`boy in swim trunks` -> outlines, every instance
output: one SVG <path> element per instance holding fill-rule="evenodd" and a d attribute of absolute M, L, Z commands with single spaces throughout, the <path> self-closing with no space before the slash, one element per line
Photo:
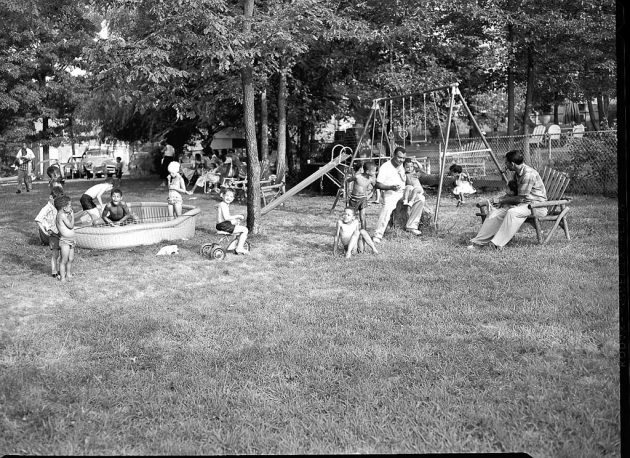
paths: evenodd
<path fill-rule="evenodd" d="M 76 242 L 74 228 L 74 216 L 70 197 L 66 195 L 62 195 L 54 200 L 54 205 L 57 210 L 56 224 L 59 235 L 60 258 L 59 267 L 60 280 L 63 282 L 69 281 L 72 277 L 71 269 L 74 258 L 74 249 Z"/>
<path fill-rule="evenodd" d="M 345 258 L 350 258 L 354 249 L 356 248 L 360 239 L 363 239 L 367 245 L 371 248 L 374 254 L 379 254 L 371 238 L 365 229 L 360 228 L 360 224 L 356 217 L 355 209 L 351 207 L 346 207 L 341 217 L 337 223 L 337 230 L 334 239 L 333 254 L 336 255 L 339 243 L 340 240 L 345 250 Z"/>
<path fill-rule="evenodd" d="M 358 215 L 361 225 L 361 229 L 366 229 L 366 223 L 365 210 L 367 206 L 367 201 L 373 191 L 376 181 L 376 165 L 372 162 L 367 162 L 363 164 L 364 173 L 356 173 L 354 176 L 347 179 L 348 183 L 352 182 L 354 183 L 348 203 L 348 206 L 353 208 Z"/>
<path fill-rule="evenodd" d="M 134 220 L 134 216 L 131 213 L 126 203 L 122 200 L 123 194 L 121 190 L 115 187 L 110 193 L 111 201 L 105 205 L 101 217 L 105 223 L 110 226 L 122 225 Z"/>
<path fill-rule="evenodd" d="M 54 186 L 51 191 L 48 203 L 40 211 L 35 219 L 38 226 L 39 237 L 43 244 L 49 245 L 51 252 L 51 270 L 52 278 L 60 279 L 59 270 L 60 253 L 59 242 L 59 236 L 56 222 L 57 210 L 54 205 L 54 199 L 64 194 L 63 188 L 59 186 Z"/>

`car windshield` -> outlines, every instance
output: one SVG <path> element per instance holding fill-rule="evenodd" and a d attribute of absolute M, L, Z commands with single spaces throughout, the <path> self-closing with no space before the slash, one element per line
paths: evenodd
<path fill-rule="evenodd" d="M 87 157 L 104 156 L 109 156 L 109 154 L 105 151 L 98 150 L 94 151 L 87 151 L 86 154 Z"/>

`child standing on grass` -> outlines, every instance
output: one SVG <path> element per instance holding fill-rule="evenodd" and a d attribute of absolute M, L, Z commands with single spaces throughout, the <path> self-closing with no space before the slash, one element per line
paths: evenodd
<path fill-rule="evenodd" d="M 361 228 L 359 222 L 356 218 L 356 213 L 354 208 L 350 207 L 346 207 L 341 217 L 337 222 L 336 234 L 334 238 L 333 253 L 336 256 L 338 247 L 340 240 L 345 251 L 345 257 L 350 258 L 354 249 L 358 247 L 358 242 L 361 238 L 371 248 L 374 254 L 379 254 L 373 241 L 366 230 Z"/>
<path fill-rule="evenodd" d="M 193 193 L 191 191 L 187 191 L 184 179 L 179 173 L 180 167 L 180 162 L 174 161 L 169 163 L 167 169 L 169 173 L 167 180 L 168 189 L 169 193 L 167 197 L 169 217 L 179 217 L 182 213 L 182 206 L 183 204 L 182 193 L 189 195 Z"/>
<path fill-rule="evenodd" d="M 235 197 L 233 189 L 226 189 L 220 194 L 223 200 L 217 207 L 217 220 L 216 229 L 219 231 L 227 232 L 231 234 L 240 234 L 238 240 L 237 246 L 234 253 L 246 255 L 250 253 L 244 248 L 244 245 L 248 235 L 248 229 L 240 222 L 245 219 L 243 215 L 231 215 L 229 206 L 233 202 Z"/>
<path fill-rule="evenodd" d="M 123 192 L 117 188 L 111 190 L 111 201 L 107 204 L 106 204 L 101 217 L 103 219 L 104 223 L 110 226 L 121 225 L 126 224 L 134 220 L 134 218 L 129 209 L 126 203 L 122 200 L 123 196 Z"/>
<path fill-rule="evenodd" d="M 361 229 L 366 229 L 366 219 L 365 212 L 368 199 L 372 195 L 376 181 L 376 165 L 372 162 L 366 162 L 363 166 L 364 173 L 357 172 L 354 176 L 347 179 L 347 183 L 354 183 L 348 203 L 348 206 L 353 208 L 358 215 L 361 226 Z"/>
<path fill-rule="evenodd" d="M 70 197 L 64 194 L 54 200 L 54 205 L 57 210 L 56 224 L 59 235 L 59 243 L 60 253 L 59 272 L 60 276 L 59 279 L 63 282 L 69 281 L 72 277 L 72 265 L 74 258 L 74 249 L 76 242 L 74 228 L 74 216 Z"/>
<path fill-rule="evenodd" d="M 462 206 L 465 202 L 464 198 L 466 194 L 472 194 L 476 192 L 472 185 L 472 183 L 467 173 L 463 172 L 463 170 L 461 166 L 457 164 L 453 164 L 449 167 L 449 171 L 453 176 L 455 180 L 455 186 L 453 192 L 457 197 L 457 207 Z"/>
<path fill-rule="evenodd" d="M 114 176 L 113 185 L 118 188 L 121 186 L 121 182 L 123 173 L 122 168 L 123 170 L 123 165 L 121 157 L 116 157 L 116 160 Z"/>
<path fill-rule="evenodd" d="M 419 170 L 420 166 L 417 162 L 410 158 L 406 158 L 403 164 L 406 176 L 406 181 L 403 196 L 403 205 L 410 206 L 415 202 L 417 197 L 424 194 L 424 191 L 419 179 Z"/>
<path fill-rule="evenodd" d="M 48 244 L 51 251 L 51 270 L 52 278 L 60 279 L 59 268 L 60 257 L 59 234 L 56 222 L 57 210 L 54 205 L 54 200 L 64 194 L 63 187 L 57 186 L 52 188 L 48 202 L 40 211 L 35 219 L 38 226 L 39 237 L 43 244 Z"/>

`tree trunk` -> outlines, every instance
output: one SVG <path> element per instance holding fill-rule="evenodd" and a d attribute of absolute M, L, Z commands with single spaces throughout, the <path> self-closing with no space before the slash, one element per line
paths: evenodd
<path fill-rule="evenodd" d="M 515 81 L 514 72 L 510 64 L 507 71 L 507 101 L 508 105 L 507 110 L 508 110 L 507 117 L 507 135 L 510 137 L 514 136 L 515 132 Z"/>
<path fill-rule="evenodd" d="M 589 99 L 587 102 L 588 110 L 591 122 L 594 130 L 599 131 L 600 129 L 600 125 L 595 115 L 595 111 L 593 106 L 592 99 Z"/>
<path fill-rule="evenodd" d="M 554 124 L 559 124 L 559 104 L 556 102 L 555 101 L 553 108 L 553 114 Z"/>
<path fill-rule="evenodd" d="M 256 138 L 255 111 L 255 95 L 253 77 L 253 69 L 251 61 L 241 71 L 241 75 L 243 90 L 244 124 L 245 128 L 247 148 L 247 227 L 252 234 L 258 234 L 260 231 L 259 221 L 261 216 L 260 175 L 260 163 L 258 157 L 258 152 Z M 254 4 L 254 0 L 244 0 L 244 20 L 243 31 L 248 34 L 251 30 L 251 19 L 253 16 Z"/>
<path fill-rule="evenodd" d="M 530 124 L 529 116 L 532 109 L 532 104 L 535 78 L 533 49 L 529 48 L 527 54 L 527 81 L 525 106 L 523 118 L 523 131 L 525 136 L 523 152 L 524 152 L 524 159 L 527 164 L 532 165 L 529 144 L 529 122 Z"/>
<path fill-rule="evenodd" d="M 277 155 L 276 173 L 278 181 L 285 180 L 287 155 L 287 115 L 286 110 L 287 88 L 287 79 L 285 71 L 281 69 L 279 76 L 278 101 L 277 100 L 278 110 Z"/>
<path fill-rule="evenodd" d="M 597 101 L 598 105 L 597 106 L 599 125 L 601 130 L 606 130 L 608 125 L 607 120 L 607 112 L 604 100 L 603 94 L 600 92 L 597 97 Z"/>
<path fill-rule="evenodd" d="M 268 110 L 267 93 L 266 89 L 261 92 L 260 99 L 261 99 L 260 110 L 260 155 L 262 174 L 269 170 L 269 146 L 268 123 Z"/>

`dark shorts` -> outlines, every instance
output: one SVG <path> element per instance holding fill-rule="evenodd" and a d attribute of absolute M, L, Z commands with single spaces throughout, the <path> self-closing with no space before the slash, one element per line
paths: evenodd
<path fill-rule="evenodd" d="M 348 202 L 348 206 L 353 208 L 357 211 L 361 211 L 367 207 L 367 197 L 361 197 L 353 196 L 351 195 Z"/>
<path fill-rule="evenodd" d="M 60 239 L 58 234 L 54 233 L 49 235 L 49 245 L 51 250 L 58 250 L 60 249 L 59 244 Z"/>
<path fill-rule="evenodd" d="M 230 221 L 227 220 L 216 224 L 216 229 L 219 231 L 227 232 L 231 234 L 234 230 L 236 226 Z"/>
<path fill-rule="evenodd" d="M 80 203 L 82 208 L 82 210 L 89 210 L 95 208 L 97 208 L 97 206 L 94 202 L 92 197 L 86 194 L 83 194 L 80 199 Z"/>

